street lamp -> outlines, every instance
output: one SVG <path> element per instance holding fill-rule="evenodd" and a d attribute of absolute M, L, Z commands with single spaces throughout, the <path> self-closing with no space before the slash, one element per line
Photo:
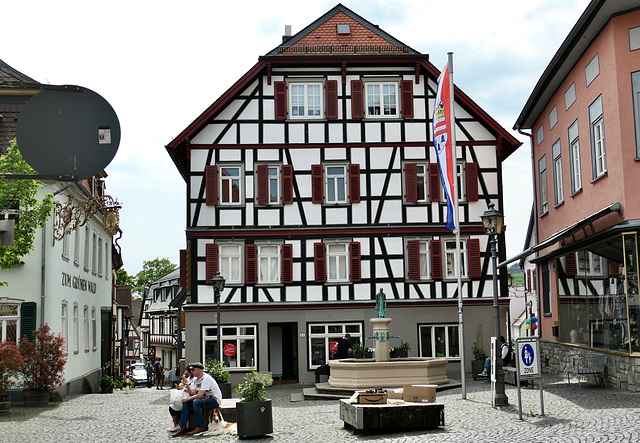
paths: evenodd
<path fill-rule="evenodd" d="M 498 298 L 497 269 L 497 254 L 496 250 L 497 236 L 502 233 L 502 229 L 504 217 L 500 212 L 495 210 L 493 203 L 489 203 L 487 211 L 481 216 L 485 233 L 490 236 L 491 252 L 493 267 L 493 297 L 494 319 L 494 332 L 496 339 L 496 350 L 494 348 L 495 370 L 494 406 L 504 406 L 508 405 L 508 399 L 505 393 L 504 382 L 504 373 L 502 367 L 502 362 L 500 348 L 500 323 Z"/>
<path fill-rule="evenodd" d="M 215 299 L 217 306 L 217 333 L 218 355 L 218 361 L 222 363 L 222 347 L 221 336 L 220 313 L 220 295 L 225 285 L 225 280 L 223 276 L 222 277 L 219 271 L 216 276 L 212 279 L 212 283 L 215 295 Z"/>

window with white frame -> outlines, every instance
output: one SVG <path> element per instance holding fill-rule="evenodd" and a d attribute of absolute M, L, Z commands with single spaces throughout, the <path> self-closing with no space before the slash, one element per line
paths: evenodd
<path fill-rule="evenodd" d="M 281 188 L 280 181 L 280 165 L 268 165 L 267 169 L 268 197 L 267 204 L 276 204 L 281 203 L 281 199 L 280 192 Z"/>
<path fill-rule="evenodd" d="M 98 276 L 102 278 L 103 272 L 103 244 L 102 239 L 99 235 L 98 240 L 98 249 L 97 253 L 98 259 L 97 268 Z"/>
<path fill-rule="evenodd" d="M 85 226 L 84 253 L 84 269 L 87 273 L 89 271 L 90 257 L 90 251 L 91 253 L 90 244 L 90 230 L 89 226 Z"/>
<path fill-rule="evenodd" d="M 420 357 L 460 358 L 459 345 L 459 332 L 458 325 L 452 324 L 445 324 L 441 325 L 420 325 Z"/>
<path fill-rule="evenodd" d="M 73 341 L 73 347 L 74 353 L 79 353 L 79 311 L 78 304 L 74 302 L 73 309 L 73 332 L 74 336 Z"/>
<path fill-rule="evenodd" d="M 90 330 L 89 315 L 89 311 L 88 306 L 84 306 L 84 348 L 85 352 L 89 352 L 90 348 Z"/>
<path fill-rule="evenodd" d="M 578 275 L 583 276 L 600 276 L 604 275 L 605 263 L 606 263 L 602 257 L 587 250 L 581 250 L 576 252 L 576 262 Z"/>
<path fill-rule="evenodd" d="M 327 250 L 327 282 L 345 282 L 349 281 L 349 242 L 345 241 L 339 241 L 335 242 L 326 242 Z"/>
<path fill-rule="evenodd" d="M 2 303 L 0 306 L 0 344 L 9 341 L 15 343 L 19 337 L 18 332 L 20 317 L 19 313 L 20 305 L 11 303 Z"/>
<path fill-rule="evenodd" d="M 225 277 L 226 285 L 235 284 L 242 284 L 242 261 L 243 243 L 219 243 L 219 273 Z"/>
<path fill-rule="evenodd" d="M 64 233 L 62 240 L 62 258 L 66 260 L 70 259 L 69 258 L 69 234 Z"/>
<path fill-rule="evenodd" d="M 96 276 L 97 270 L 97 235 L 94 231 L 92 237 L 92 274 Z"/>
<path fill-rule="evenodd" d="M 320 118 L 324 115 L 322 98 L 323 82 L 304 82 L 306 83 L 291 82 L 289 85 L 289 94 L 290 98 L 289 103 L 289 115 L 291 119 L 302 118 Z"/>
<path fill-rule="evenodd" d="M 430 240 L 421 238 L 409 238 L 405 240 L 405 260 L 406 278 L 410 280 L 427 280 L 431 278 L 430 257 Z"/>
<path fill-rule="evenodd" d="M 407 162 L 405 166 L 403 178 L 405 181 L 405 188 L 407 192 L 404 194 L 405 201 L 409 201 L 421 203 L 428 202 L 429 190 L 428 163 L 419 163 Z M 415 195 L 408 199 L 409 193 L 413 194 L 413 190 L 408 188 L 410 186 L 415 186 Z"/>
<path fill-rule="evenodd" d="M 399 117 L 398 102 L 398 82 L 372 81 L 365 82 L 365 108 L 367 117 Z"/>
<path fill-rule="evenodd" d="M 347 183 L 348 171 L 346 165 L 337 165 L 329 164 L 325 166 L 325 193 L 326 197 L 325 201 L 328 203 L 346 203 L 348 198 L 347 193 Z"/>
<path fill-rule="evenodd" d="M 544 139 L 544 127 L 542 124 L 538 129 L 536 133 L 536 137 L 537 145 L 540 145 Z"/>
<path fill-rule="evenodd" d="M 80 231 L 79 229 L 75 229 L 74 238 L 74 264 L 77 268 L 78 267 L 80 263 Z"/>
<path fill-rule="evenodd" d="M 444 279 L 452 279 L 457 278 L 456 262 L 455 258 L 456 254 L 456 239 L 448 239 L 443 241 L 444 245 L 445 271 Z M 466 240 L 460 240 L 460 252 L 461 278 L 468 278 L 468 273 L 466 264 L 468 259 L 467 250 L 467 241 Z"/>
<path fill-rule="evenodd" d="M 549 209 L 548 206 L 548 193 L 547 184 L 546 161 L 546 156 L 542 156 L 538 163 L 539 163 L 539 186 L 540 208 L 540 215 L 543 215 L 547 213 Z"/>
<path fill-rule="evenodd" d="M 466 184 L 465 163 L 461 160 L 457 160 L 456 167 L 456 173 L 458 201 L 466 201 Z M 444 187 L 440 184 L 441 201 L 446 202 L 447 198 L 446 193 Z"/>
<path fill-rule="evenodd" d="M 242 166 L 237 165 L 230 165 L 226 166 L 220 166 L 220 204 L 225 205 L 235 205 L 242 204 L 244 199 L 243 190 L 243 185 L 244 179 Z"/>
<path fill-rule="evenodd" d="M 569 127 L 568 131 L 570 147 L 571 173 L 571 179 L 572 193 L 575 193 L 582 188 L 581 173 L 580 148 L 578 129 L 578 119 Z"/>
<path fill-rule="evenodd" d="M 68 303 L 65 301 L 63 301 L 61 307 L 61 315 L 62 329 L 61 333 L 64 340 L 64 350 L 67 354 L 69 350 L 68 343 Z"/>
<path fill-rule="evenodd" d="M 589 106 L 589 112 L 591 127 L 591 143 L 592 159 L 593 179 L 597 178 L 605 174 L 607 170 L 606 161 L 605 135 L 604 128 L 603 108 L 602 101 L 602 96 L 600 96 Z"/>
<path fill-rule="evenodd" d="M 557 206 L 564 202 L 564 195 L 562 175 L 562 158 L 561 154 L 560 139 L 553 144 L 552 149 L 553 160 L 554 182 L 554 191 L 555 205 Z"/>
<path fill-rule="evenodd" d="M 364 338 L 362 334 L 363 326 L 361 322 L 351 322 L 349 323 L 312 323 L 308 324 L 309 369 L 314 369 L 324 364 L 329 360 L 331 343 L 338 340 L 348 333 L 350 334 L 350 342 L 363 344 Z"/>
<path fill-rule="evenodd" d="M 270 243 L 264 244 L 256 243 L 258 260 L 258 283 L 263 284 L 267 284 L 280 283 L 280 278 L 281 274 L 280 269 L 280 264 L 281 260 L 280 253 L 280 244 L 276 243 Z"/>
<path fill-rule="evenodd" d="M 96 309 L 97 308 L 93 307 L 91 313 L 91 323 L 92 341 L 92 345 L 93 351 L 96 351 L 97 347 L 97 324 Z"/>
<path fill-rule="evenodd" d="M 223 360 L 227 367 L 248 369 L 249 367 L 258 368 L 257 326 L 253 325 L 238 325 L 236 326 L 221 326 L 221 336 L 223 349 L 227 348 L 234 353 L 230 355 L 223 354 Z M 217 344 L 217 328 L 210 326 L 203 326 L 203 361 L 210 359 L 214 359 L 219 360 L 219 354 Z"/>

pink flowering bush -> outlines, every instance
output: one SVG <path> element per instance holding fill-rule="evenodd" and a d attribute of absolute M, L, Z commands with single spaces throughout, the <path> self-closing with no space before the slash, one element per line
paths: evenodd
<path fill-rule="evenodd" d="M 21 367 L 23 360 L 21 355 L 14 343 L 6 342 L 0 346 L 0 393 L 4 392 L 11 388 L 14 383 L 13 376 L 17 374 Z"/>
<path fill-rule="evenodd" d="M 63 372 L 67 359 L 64 354 L 64 339 L 60 334 L 56 335 L 50 332 L 49 326 L 45 324 L 32 332 L 33 339 L 23 338 L 20 343 L 20 351 L 24 360 L 20 375 L 25 379 L 24 388 L 31 389 L 43 391 L 51 391 L 65 380 Z"/>

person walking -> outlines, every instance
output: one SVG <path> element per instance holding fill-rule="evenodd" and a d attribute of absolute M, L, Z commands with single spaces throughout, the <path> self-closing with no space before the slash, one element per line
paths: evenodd
<path fill-rule="evenodd" d="M 158 356 L 154 365 L 154 369 L 156 384 L 156 389 L 159 390 L 163 390 L 162 384 L 163 380 L 163 372 L 164 370 L 161 364 L 161 358 L 159 357 Z"/>
<path fill-rule="evenodd" d="M 147 387 L 150 388 L 153 386 L 153 375 L 154 369 L 150 361 L 149 362 L 148 360 L 146 368 L 145 366 L 147 377 Z"/>

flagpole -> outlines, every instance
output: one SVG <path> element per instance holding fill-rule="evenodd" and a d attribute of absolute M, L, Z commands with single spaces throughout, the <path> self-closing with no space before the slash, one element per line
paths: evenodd
<path fill-rule="evenodd" d="M 453 76 L 453 52 L 448 52 L 449 81 L 451 125 L 452 165 L 453 169 L 453 186 L 454 190 L 453 199 L 456 224 L 455 228 L 456 248 L 456 254 L 455 258 L 457 278 L 458 308 L 459 326 L 459 348 L 461 371 L 461 383 L 462 399 L 466 399 L 466 376 L 465 369 L 466 365 L 465 356 L 464 337 L 463 314 L 463 300 L 461 276 L 460 226 L 458 203 L 458 183 L 457 160 L 456 134 L 455 113 L 454 87 Z"/>

